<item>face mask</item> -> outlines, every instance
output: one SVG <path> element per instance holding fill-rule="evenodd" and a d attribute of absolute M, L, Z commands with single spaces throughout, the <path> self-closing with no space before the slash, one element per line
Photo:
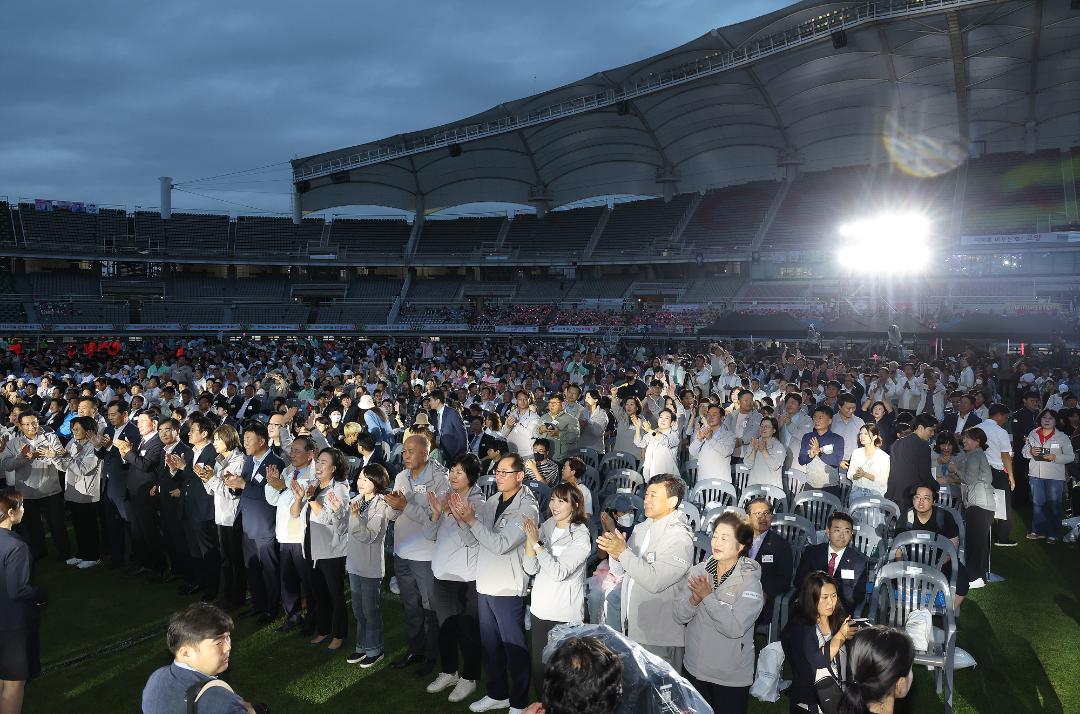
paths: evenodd
<path fill-rule="evenodd" d="M 616 519 L 617 524 L 623 527 L 629 527 L 633 526 L 634 522 L 634 513 L 625 513 Z"/>
<path fill-rule="evenodd" d="M 536 453 L 535 455 L 534 453 L 534 459 L 539 463 L 543 463 L 546 459 L 546 454 Z"/>

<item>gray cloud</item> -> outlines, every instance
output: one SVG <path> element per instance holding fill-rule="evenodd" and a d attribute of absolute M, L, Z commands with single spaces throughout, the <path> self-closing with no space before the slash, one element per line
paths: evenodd
<path fill-rule="evenodd" d="M 0 197 L 80 200 L 104 205 L 157 206 L 157 176 L 168 175 L 182 181 L 278 163 L 263 171 L 204 182 L 191 190 L 265 210 L 285 212 L 289 207 L 287 159 L 454 121 L 496 105 L 667 50 L 716 27 L 747 19 L 788 4 L 769 0 L 718 3 L 701 0 L 660 0 L 524 3 L 399 0 L 395 3 L 210 2 L 195 0 L 174 4 L 110 2 L 56 2 L 43 6 L 25 1 L 5 8 L 5 28 L 0 57 L 8 81 L 0 97 Z M 178 192 L 173 207 L 238 212 L 245 208 Z"/>

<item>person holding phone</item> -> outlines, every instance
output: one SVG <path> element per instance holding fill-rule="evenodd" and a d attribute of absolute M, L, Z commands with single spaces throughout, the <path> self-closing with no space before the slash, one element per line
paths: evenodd
<path fill-rule="evenodd" d="M 816 683 L 818 671 L 830 667 L 836 674 L 841 674 L 841 654 L 846 642 L 854 637 L 860 628 L 850 618 L 842 601 L 837 581 L 822 570 L 810 572 L 802 582 L 792 619 L 782 633 L 781 640 L 785 655 L 792 668 L 792 683 L 788 693 L 791 713 L 807 712 L 814 714 L 819 713 Z"/>
<path fill-rule="evenodd" d="M 1029 540 L 1043 540 L 1050 545 L 1056 543 L 1061 532 L 1060 525 L 1062 518 L 1062 502 L 1066 477 L 1066 465 L 1072 463 L 1075 457 L 1071 441 L 1065 433 L 1057 429 L 1058 413 L 1049 409 L 1043 409 L 1037 419 L 1038 426 L 1029 433 L 1025 440 L 1022 453 L 1029 461 L 1028 473 L 1033 507 L 1031 532 L 1026 535 Z"/>

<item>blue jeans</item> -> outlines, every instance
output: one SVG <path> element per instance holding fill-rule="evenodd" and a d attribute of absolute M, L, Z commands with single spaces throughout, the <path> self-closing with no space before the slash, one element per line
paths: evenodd
<path fill-rule="evenodd" d="M 1037 534 L 1046 537 L 1058 538 L 1061 533 L 1060 523 L 1062 518 L 1062 502 L 1065 482 L 1061 480 L 1033 477 L 1029 478 L 1033 506 L 1032 531 Z"/>
<path fill-rule="evenodd" d="M 382 653 L 384 649 L 384 627 L 380 604 L 381 578 L 363 577 L 349 573 L 349 578 L 353 611 L 356 621 L 356 652 L 371 656 Z"/>

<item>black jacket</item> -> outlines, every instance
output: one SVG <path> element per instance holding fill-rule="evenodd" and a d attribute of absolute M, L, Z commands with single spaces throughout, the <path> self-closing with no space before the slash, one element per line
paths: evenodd
<path fill-rule="evenodd" d="M 950 413 L 944 417 L 939 430 L 941 432 L 947 432 L 956 433 L 959 413 Z M 974 412 L 970 412 L 967 416 L 963 428 L 966 429 L 978 425 L 982 420 Z"/>
<path fill-rule="evenodd" d="M 47 596 L 44 589 L 30 584 L 31 565 L 33 558 L 29 547 L 20 536 L 7 529 L 0 529 L 0 572 L 3 576 L 0 580 L 0 632 L 35 627 L 37 622 L 37 604 L 45 601 Z"/>
<path fill-rule="evenodd" d="M 791 587 L 793 575 L 793 553 L 790 543 L 778 533 L 770 529 L 767 533 L 754 559 L 761 565 L 761 585 L 766 598 L 766 606 L 762 612 L 771 612 L 770 602 L 775 597 L 785 592 Z"/>
<path fill-rule="evenodd" d="M 911 505 L 910 491 L 915 487 L 922 485 L 929 487 L 935 494 L 940 486 L 932 474 L 930 463 L 930 444 L 914 434 L 910 434 L 894 442 L 890 454 L 890 473 L 885 497 L 897 504 L 903 509 Z"/>
<path fill-rule="evenodd" d="M 124 461 L 128 464 L 127 477 L 127 490 L 129 494 L 135 494 L 140 488 L 152 485 L 157 481 L 157 470 L 162 457 L 164 446 L 155 432 L 144 445 L 140 445 L 138 440 L 133 441 L 134 446 L 124 457 Z"/>
<path fill-rule="evenodd" d="M 840 597 L 849 614 L 854 612 L 855 607 L 864 601 L 866 594 L 866 588 L 869 571 L 869 559 L 853 547 L 849 545 L 835 566 L 833 576 L 841 587 Z M 803 553 L 795 579 L 796 588 L 800 587 L 807 574 L 814 571 L 828 572 L 829 544 L 823 543 L 807 547 Z M 844 577 L 846 573 L 852 577 Z"/>

